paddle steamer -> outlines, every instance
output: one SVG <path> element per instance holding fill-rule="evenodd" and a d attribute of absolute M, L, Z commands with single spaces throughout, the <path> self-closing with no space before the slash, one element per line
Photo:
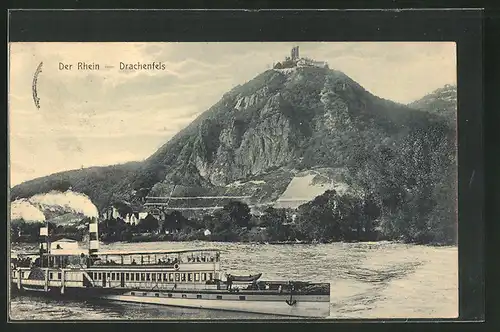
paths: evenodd
<path fill-rule="evenodd" d="M 97 219 L 92 219 L 89 225 L 90 242 L 88 250 L 77 247 L 52 246 L 49 240 L 47 227 L 41 227 L 40 252 L 20 254 L 11 260 L 11 290 L 17 292 L 39 292 L 61 296 L 70 296 L 98 298 L 119 301 L 219 310 L 299 317 L 325 317 L 330 315 L 330 284 L 295 281 L 260 281 L 261 273 L 245 276 L 240 276 L 223 273 L 221 269 L 220 250 L 212 248 L 200 249 L 143 251 L 98 251 Z M 36 259 L 31 261 L 26 257 L 36 255 Z"/>

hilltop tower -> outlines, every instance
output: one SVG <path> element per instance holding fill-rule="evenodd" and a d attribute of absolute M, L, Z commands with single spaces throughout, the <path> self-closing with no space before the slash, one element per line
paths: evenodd
<path fill-rule="evenodd" d="M 299 46 L 295 46 L 297 47 L 293 47 L 291 51 L 291 60 L 294 61 L 299 59 Z"/>

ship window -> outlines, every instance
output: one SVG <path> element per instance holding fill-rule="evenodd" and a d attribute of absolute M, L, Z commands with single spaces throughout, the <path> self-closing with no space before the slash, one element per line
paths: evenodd
<path fill-rule="evenodd" d="M 180 281 L 180 274 L 179 273 L 175 273 L 175 281 Z"/>
<path fill-rule="evenodd" d="M 149 281 L 150 281 L 150 273 L 147 273 L 146 276 L 146 280 Z"/>
<path fill-rule="evenodd" d="M 170 293 L 168 293 L 168 297 L 171 298 L 172 296 L 172 294 Z"/>
<path fill-rule="evenodd" d="M 152 275 L 152 281 L 156 281 L 156 275 L 154 272 Z"/>
<path fill-rule="evenodd" d="M 21 278 L 24 278 L 25 272 L 21 272 Z"/>
<path fill-rule="evenodd" d="M 239 300 L 246 300 L 246 296 L 239 296 Z"/>
<path fill-rule="evenodd" d="M 111 280 L 115 280 L 115 273 L 112 273 L 111 276 Z"/>
<path fill-rule="evenodd" d="M 116 273 L 116 279 L 119 280 L 120 280 L 120 274 L 118 273 Z"/>
<path fill-rule="evenodd" d="M 58 279 L 62 279 L 62 274 L 60 273 L 58 273 Z"/>
<path fill-rule="evenodd" d="M 158 297 L 159 297 L 159 293 L 155 293 L 155 296 Z"/>
<path fill-rule="evenodd" d="M 202 297 L 202 295 L 197 295 L 197 299 L 201 299 Z"/>
<path fill-rule="evenodd" d="M 134 296 L 135 294 L 135 292 L 131 292 L 131 295 Z"/>
<path fill-rule="evenodd" d="M 126 277 L 125 275 L 126 281 L 129 281 L 130 275 L 129 277 L 129 273 L 126 273 Z"/>
<path fill-rule="evenodd" d="M 202 273 L 201 275 L 201 279 L 202 281 L 206 281 L 206 273 Z"/>
<path fill-rule="evenodd" d="M 102 280 L 102 273 L 99 273 L 98 275 L 98 279 L 101 280 Z"/>
<path fill-rule="evenodd" d="M 134 273 L 133 273 L 130 274 L 131 280 L 132 281 L 136 280 L 134 279 L 135 275 Z"/>
<path fill-rule="evenodd" d="M 223 299 L 222 298 L 221 294 L 220 296 L 219 294 L 216 298 L 219 300 Z"/>
<path fill-rule="evenodd" d="M 208 280 L 212 280 L 213 278 L 213 274 L 211 273 L 209 273 L 209 276 Z"/>
<path fill-rule="evenodd" d="M 195 273 L 195 281 L 199 281 L 200 279 L 199 273 Z"/>
<path fill-rule="evenodd" d="M 147 292 L 143 292 L 142 294 L 143 296 L 147 296 Z"/>
<path fill-rule="evenodd" d="M 188 281 L 192 281 L 193 280 L 192 277 L 192 273 L 188 273 Z"/>
<path fill-rule="evenodd" d="M 158 273 L 157 276 L 157 280 L 160 281 L 161 281 L 161 273 Z"/>
<path fill-rule="evenodd" d="M 164 273 L 163 276 L 163 281 L 167 281 L 167 273 Z"/>
<path fill-rule="evenodd" d="M 182 273 L 181 280 L 182 281 L 186 281 L 186 273 Z"/>
<path fill-rule="evenodd" d="M 170 273 L 169 276 L 169 281 L 174 281 L 174 274 Z"/>
<path fill-rule="evenodd" d="M 141 280 L 140 279 L 139 275 L 141 274 L 137 273 L 135 275 L 135 280 L 137 281 Z"/>
<path fill-rule="evenodd" d="M 141 281 L 144 281 L 145 279 L 145 273 L 141 273 Z"/>
<path fill-rule="evenodd" d="M 49 276 L 50 276 L 50 279 L 53 279 L 53 273 L 51 272 Z"/>
<path fill-rule="evenodd" d="M 186 294 L 182 294 L 182 298 L 186 298 L 188 296 Z"/>

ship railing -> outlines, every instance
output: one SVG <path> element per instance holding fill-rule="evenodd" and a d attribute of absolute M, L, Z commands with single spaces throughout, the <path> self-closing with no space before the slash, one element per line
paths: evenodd
<path fill-rule="evenodd" d="M 139 252 L 122 252 L 118 251 L 98 252 L 93 255 L 93 262 L 99 265 L 155 265 L 174 266 L 177 264 L 214 264 L 220 262 L 220 255 L 217 249 L 209 248 L 211 249 L 189 249 L 174 251 L 161 251 Z"/>
<path fill-rule="evenodd" d="M 185 262 L 183 261 L 175 263 L 166 263 L 152 262 L 136 263 L 124 262 L 124 263 L 113 261 L 109 261 L 95 260 L 92 265 L 95 266 L 118 267 L 116 266 L 135 267 L 156 267 L 175 268 L 179 265 L 193 265 L 193 266 L 197 265 L 210 264 L 215 264 L 219 262 Z"/>
<path fill-rule="evenodd" d="M 218 263 L 221 261 L 215 258 L 209 259 L 196 258 L 192 259 L 185 259 L 175 260 L 171 261 L 153 258 L 154 259 L 148 258 L 144 258 L 136 260 L 135 259 L 129 260 L 131 259 L 125 260 L 120 258 L 116 260 L 112 259 L 100 259 L 94 259 L 94 265 L 99 265 L 114 266 L 118 265 L 137 266 L 149 266 L 153 265 L 158 266 L 174 267 L 179 264 L 213 264 Z"/>

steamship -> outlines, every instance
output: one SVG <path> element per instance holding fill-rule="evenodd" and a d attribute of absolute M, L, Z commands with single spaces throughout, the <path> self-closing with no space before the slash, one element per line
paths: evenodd
<path fill-rule="evenodd" d="M 261 281 L 262 273 L 246 275 L 235 275 L 224 273 L 221 267 L 220 250 L 215 248 L 174 250 L 126 251 L 99 251 L 98 224 L 96 217 L 89 222 L 89 249 L 80 248 L 77 243 L 50 244 L 47 227 L 40 227 L 40 252 L 19 254 L 15 257 L 11 257 L 11 271 L 10 275 L 12 292 L 39 292 L 46 295 L 86 298 L 96 298 L 118 301 L 203 309 L 231 311 L 283 316 L 319 318 L 330 316 L 330 284 L 299 281 Z M 36 258 L 31 261 L 28 257 Z"/>

